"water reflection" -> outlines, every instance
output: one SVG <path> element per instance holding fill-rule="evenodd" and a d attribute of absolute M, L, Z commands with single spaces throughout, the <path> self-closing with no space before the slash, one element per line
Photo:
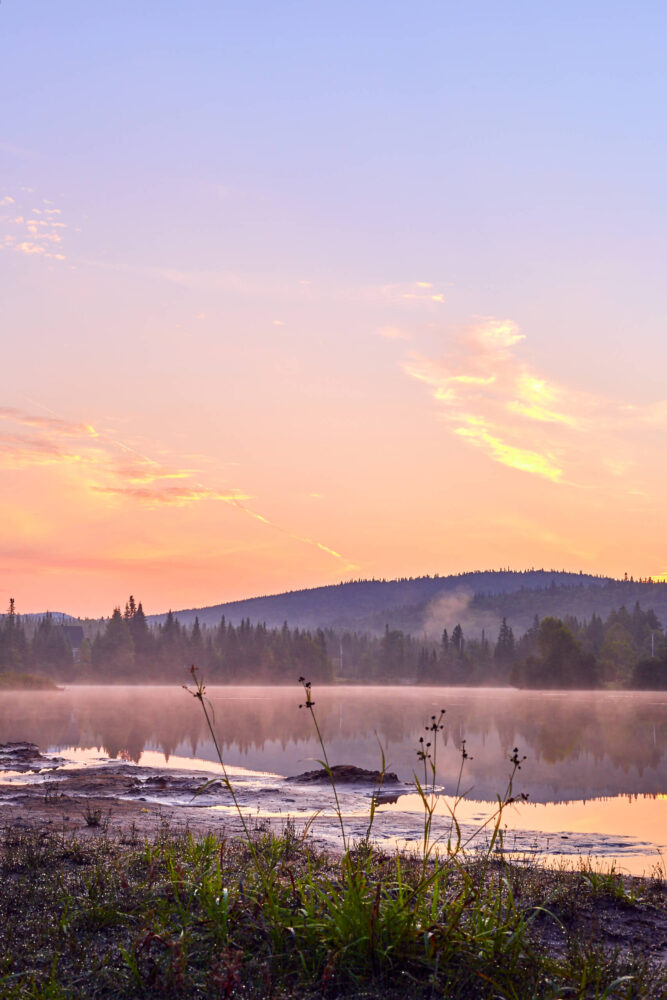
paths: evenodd
<path fill-rule="evenodd" d="M 466 787 L 473 786 L 475 799 L 491 801 L 504 786 L 510 752 L 516 744 L 528 756 L 519 777 L 520 790 L 528 792 L 533 802 L 557 802 L 623 795 L 655 795 L 667 792 L 667 696 L 641 692 L 551 693 L 479 689 L 339 688 L 317 690 L 316 708 L 332 762 L 378 767 L 377 737 L 386 749 L 388 766 L 408 781 L 417 765 L 415 746 L 431 714 L 446 707 L 444 738 L 448 747 L 438 760 L 438 780 L 451 789 L 458 773 L 460 740 L 466 739 L 472 759 L 466 763 Z M 4 692 L 0 697 L 0 741 L 30 740 L 49 750 L 67 746 L 98 748 L 110 756 L 138 761 L 145 749 L 213 760 L 214 753 L 198 703 L 179 688 L 115 687 L 71 687 L 62 692 Z M 220 740 L 229 763 L 284 774 L 298 773 L 320 755 L 307 712 L 298 710 L 299 690 L 239 687 L 210 689 Z"/>

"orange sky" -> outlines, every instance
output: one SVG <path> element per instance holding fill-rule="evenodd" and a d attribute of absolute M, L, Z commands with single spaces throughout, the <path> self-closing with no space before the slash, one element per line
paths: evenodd
<path fill-rule="evenodd" d="M 539 12 L 527 12 L 518 32 L 489 5 L 484 29 L 462 10 L 439 25 L 450 55 L 442 61 L 431 30 L 413 28 L 396 9 L 382 23 L 343 5 L 337 32 L 320 10 L 257 21 L 242 5 L 195 4 L 187 27 L 169 2 L 159 22 L 126 2 L 112 15 L 73 0 L 58 11 L 37 0 L 42 19 L 13 4 L 2 8 L 4 92 L 13 94 L 1 142 L 0 275 L 4 316 L 0 384 L 0 605 L 15 596 L 19 610 L 105 615 L 132 592 L 151 613 L 362 577 L 453 573 L 477 568 L 542 567 L 645 576 L 667 572 L 664 508 L 667 417 L 664 258 L 664 144 L 640 109 L 663 82 L 643 75 L 653 29 L 647 18 L 633 20 L 633 46 L 623 54 L 632 79 L 617 79 L 618 55 L 630 29 L 619 13 L 596 29 L 593 50 L 568 4 L 548 26 Z M 545 52 L 572 70 L 554 81 Z M 18 83 L 27 52 L 35 69 L 29 82 Z"/>
<path fill-rule="evenodd" d="M 133 592 L 152 610 L 188 606 L 364 576 L 444 573 L 485 566 L 554 566 L 614 573 L 657 574 L 667 563 L 660 539 L 661 496 L 652 457 L 644 442 L 660 440 L 664 419 L 660 404 L 626 403 L 548 380 L 532 362 L 527 341 L 512 322 L 485 319 L 452 333 L 439 358 L 420 352 L 414 338 L 389 340 L 371 329 L 362 350 L 375 355 L 378 374 L 371 390 L 356 373 L 319 372 L 309 384 L 300 364 L 261 364 L 243 388 L 213 367 L 170 375 L 191 385 L 147 400 L 139 388 L 140 421 L 109 410 L 113 400 L 74 402 L 75 371 L 61 403 L 45 385 L 39 397 L 18 396 L 23 405 L 0 408 L 3 562 L 6 599 L 13 594 L 24 611 L 47 607 L 99 615 Z"/>

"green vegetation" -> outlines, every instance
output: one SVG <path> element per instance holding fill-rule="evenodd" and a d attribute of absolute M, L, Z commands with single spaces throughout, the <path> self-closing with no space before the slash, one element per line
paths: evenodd
<path fill-rule="evenodd" d="M 161 829 L 152 841 L 139 845 L 131 829 L 124 841 L 110 839 L 96 814 L 84 816 L 87 834 L 79 837 L 7 830 L 0 848 L 0 987 L 6 1000 L 110 998 L 298 997 L 489 1000 L 634 1000 L 667 998 L 667 971 L 642 952 L 636 929 L 667 925 L 667 909 L 663 873 L 650 880 L 623 879 L 612 870 L 604 872 L 585 862 L 579 872 L 555 872 L 510 861 L 502 849 L 501 822 L 503 809 L 516 800 L 512 784 L 523 760 L 515 747 L 509 762 L 509 778 L 492 822 L 480 828 L 479 848 L 470 854 L 457 822 L 455 805 L 447 843 L 432 841 L 431 822 L 439 794 L 435 779 L 443 716 L 433 716 L 417 748 L 415 784 L 424 806 L 424 838 L 420 854 L 388 854 L 373 847 L 373 804 L 365 838 L 353 844 L 347 835 L 310 684 L 301 678 L 304 710 L 309 712 L 322 749 L 321 763 L 329 775 L 343 842 L 341 857 L 320 852 L 288 821 L 280 834 L 248 821 L 237 806 L 245 837 L 234 841 L 212 834 L 199 839 Z M 218 748 L 204 687 L 192 670 L 195 697 Z M 236 805 L 234 790 L 219 751 L 223 782 Z M 468 752 L 462 744 L 457 802 Z"/>
<path fill-rule="evenodd" d="M 596 688 L 599 683 L 599 670 L 595 656 L 590 652 L 585 652 L 570 630 L 561 620 L 548 616 L 537 625 L 535 639 L 536 655 L 530 655 L 516 664 L 511 675 L 512 683 L 522 687 L 545 688 Z"/>
<path fill-rule="evenodd" d="M 161 627 L 150 628 L 141 606 L 130 597 L 123 612 L 117 607 L 106 622 L 95 624 L 95 634 L 83 640 L 75 652 L 68 637 L 68 627 L 60 624 L 48 613 L 36 624 L 24 622 L 17 614 L 12 600 L 8 613 L 0 624 L 0 677 L 28 669 L 68 682 L 127 683 L 161 683 L 181 680 L 184 663 L 195 661 L 203 663 L 213 683 L 278 683 L 292 681 L 295 670 L 307 670 L 319 682 L 333 681 L 333 669 L 323 632 L 319 629 L 315 634 L 286 626 L 273 630 L 245 621 L 235 628 L 223 619 L 216 628 L 202 629 L 196 619 L 191 629 L 184 627 L 170 611 Z"/>
<path fill-rule="evenodd" d="M 212 683 L 289 683 L 296 669 L 306 672 L 320 684 L 341 680 L 365 683 L 407 682 L 446 685 L 509 685 L 538 688 L 636 687 L 646 689 L 667 689 L 667 640 L 654 610 L 644 611 L 637 602 L 630 611 L 625 606 L 612 610 L 605 619 L 594 613 L 591 618 L 536 616 L 523 634 L 516 634 L 508 617 L 502 617 L 497 632 L 490 634 L 487 625 L 471 636 L 457 620 L 447 620 L 447 604 L 438 614 L 431 612 L 431 628 L 441 638 L 417 637 L 387 624 L 382 635 L 326 629 L 312 632 L 285 625 L 272 629 L 244 618 L 236 627 L 223 618 L 216 626 L 201 626 L 197 617 L 188 628 L 170 611 L 161 625 L 150 626 L 140 604 L 131 595 L 123 612 L 118 606 L 108 620 L 82 626 L 63 625 L 47 614 L 37 621 L 20 619 L 12 602 L 0 625 L 0 675 L 29 672 L 67 682 L 128 683 L 163 683 L 179 679 L 184 663 L 199 662 Z M 540 606 L 545 592 L 532 592 L 534 605 Z M 465 612 L 474 621 L 474 600 Z M 75 632 L 79 634 L 78 644 L 71 646 Z"/>
<path fill-rule="evenodd" d="M 624 880 L 614 873 L 556 872 L 484 858 L 464 864 L 429 863 L 425 875 L 419 859 L 358 852 L 348 874 L 338 858 L 317 852 L 288 825 L 279 836 L 255 827 L 250 833 L 257 859 L 272 876 L 267 886 L 258 875 L 248 844 L 211 835 L 200 839 L 163 829 L 148 843 L 134 844 L 131 832 L 122 842 L 93 829 L 75 837 L 6 830 L 0 844 L 0 993 L 5 1000 L 128 1000 L 136 998 L 304 997 L 433 998 L 520 1000 L 647 1000 L 667 997 L 667 973 L 642 954 L 641 930 L 650 942 L 649 928 L 665 918 L 665 889 L 662 880 Z"/>

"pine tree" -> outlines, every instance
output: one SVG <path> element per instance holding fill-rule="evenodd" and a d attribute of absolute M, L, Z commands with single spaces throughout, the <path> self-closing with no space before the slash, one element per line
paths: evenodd
<path fill-rule="evenodd" d="M 203 658 L 204 660 L 204 644 L 198 616 L 196 616 L 189 638 L 189 657 L 194 664 L 200 668 L 204 667 Z"/>
<path fill-rule="evenodd" d="M 16 611 L 15 601 L 12 596 L 9 603 L 8 611 L 3 625 L 0 629 L 0 671 L 24 671 L 27 665 L 28 657 L 28 646 L 24 628 Z"/>
<path fill-rule="evenodd" d="M 159 663 L 157 672 L 159 677 L 168 676 L 172 677 L 178 675 L 179 671 L 185 671 L 187 666 L 186 662 L 188 658 L 185 639 L 181 625 L 170 609 L 160 631 L 158 646 L 159 650 Z"/>
<path fill-rule="evenodd" d="M 134 679 L 134 646 L 128 622 L 121 614 L 120 608 L 116 607 L 106 626 L 104 633 L 98 635 L 94 641 L 92 651 L 92 661 L 95 672 L 99 672 L 111 680 L 125 680 Z"/>
<path fill-rule="evenodd" d="M 47 612 L 38 624 L 31 644 L 30 657 L 33 667 L 42 672 L 55 675 L 67 680 L 71 677 L 73 662 L 73 656 L 71 647 L 59 625 L 54 624 L 52 614 Z"/>
<path fill-rule="evenodd" d="M 494 651 L 494 658 L 496 662 L 504 666 L 508 666 L 514 661 L 515 653 L 515 643 L 512 629 L 507 624 L 506 618 L 503 617 L 499 631 L 498 637 Z"/>

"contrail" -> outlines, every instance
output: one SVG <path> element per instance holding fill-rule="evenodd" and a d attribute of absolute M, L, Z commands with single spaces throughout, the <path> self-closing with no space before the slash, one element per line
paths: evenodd
<path fill-rule="evenodd" d="M 237 507 L 250 517 L 257 519 L 278 531 L 297 541 L 311 545 L 318 548 L 334 557 L 347 563 L 347 568 L 358 568 L 348 563 L 344 556 L 331 548 L 316 540 L 306 536 L 295 534 L 247 507 L 236 499 L 230 499 L 224 501 Z M 194 485 L 200 485 L 205 488 L 204 484 L 196 484 Z"/>
<path fill-rule="evenodd" d="M 345 564 L 345 571 L 360 568 L 355 564 L 351 563 L 340 553 L 316 539 L 294 533 L 267 518 L 258 512 L 246 506 L 239 499 L 217 496 L 218 500 L 235 507 L 248 516 L 283 534 L 292 540 L 315 547 Z M 88 425 L 98 439 L 105 440 L 121 449 L 134 455 L 147 463 L 157 465 L 155 460 L 123 442 L 95 430 L 92 425 Z M 23 398 L 33 405 L 59 419 L 65 419 L 60 414 L 22 393 Z M 212 493 L 218 492 L 202 482 L 194 482 L 194 486 Z"/>

